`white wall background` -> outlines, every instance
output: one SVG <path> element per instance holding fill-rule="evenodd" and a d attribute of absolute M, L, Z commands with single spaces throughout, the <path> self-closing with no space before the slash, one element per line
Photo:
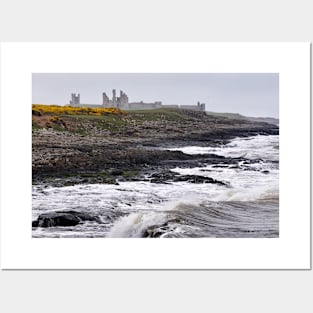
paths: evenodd
<path fill-rule="evenodd" d="M 313 289 L 313 273 L 308 271 L 209 271 L 203 272 L 125 271 L 0 271 L 0 311 L 6 312 L 174 312 L 311 312 L 313 308 L 311 293 Z M 79 1 L 2 0 L 0 8 L 0 41 L 7 41 L 309 41 L 313 41 L 312 1 L 297 0 L 289 1 L 275 0 L 252 1 L 246 0 L 191 0 L 160 0 L 104 1 L 99 0 Z"/>

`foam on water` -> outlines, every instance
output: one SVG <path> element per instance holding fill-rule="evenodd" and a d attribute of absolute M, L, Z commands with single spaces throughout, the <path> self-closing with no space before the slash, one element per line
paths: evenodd
<path fill-rule="evenodd" d="M 162 225 L 167 221 L 167 215 L 163 213 L 151 211 L 149 212 L 140 211 L 142 212 L 133 213 L 121 218 L 112 228 L 105 237 L 115 237 L 119 238 L 128 237 L 142 237 L 143 234 L 148 227 Z"/>
<path fill-rule="evenodd" d="M 233 140 L 229 143 L 225 145 L 218 147 L 209 147 L 187 146 L 179 148 L 173 148 L 167 149 L 173 151 L 181 151 L 187 154 L 214 154 L 222 156 L 235 158 L 236 157 L 244 157 L 250 159 L 258 159 L 258 158 L 266 160 L 277 160 L 278 158 L 279 136 L 275 135 L 266 136 L 262 135 L 250 137 L 244 138 L 237 138 Z"/>
<path fill-rule="evenodd" d="M 91 223 L 86 223 L 73 227 L 58 227 L 47 229 L 39 228 L 33 229 L 33 237 L 142 237 L 147 229 L 155 230 L 160 237 L 235 236 L 277 236 L 279 189 L 278 160 L 278 149 L 274 148 L 278 146 L 278 136 L 258 136 L 253 138 L 235 139 L 230 144 L 216 148 L 188 147 L 177 149 L 184 152 L 197 153 L 201 150 L 205 153 L 214 153 L 230 157 L 249 156 L 252 161 L 245 164 L 241 162 L 236 166 L 232 165 L 222 166 L 218 164 L 192 168 L 175 168 L 171 170 L 182 175 L 199 175 L 216 179 L 228 183 L 227 186 L 212 184 L 196 184 L 185 182 L 177 182 L 165 184 L 156 184 L 144 181 L 138 182 L 121 182 L 117 185 L 102 184 L 82 185 L 63 187 L 53 187 L 33 186 L 33 219 L 43 212 L 67 209 L 87 211 L 97 215 L 103 220 L 103 224 Z"/>

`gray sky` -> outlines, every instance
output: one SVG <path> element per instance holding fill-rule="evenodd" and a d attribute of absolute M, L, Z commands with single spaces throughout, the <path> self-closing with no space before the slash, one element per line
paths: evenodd
<path fill-rule="evenodd" d="M 162 101 L 163 104 L 172 104 L 195 105 L 198 101 L 206 103 L 206 111 L 239 113 L 248 116 L 257 116 L 278 117 L 279 111 L 279 74 L 275 73 L 161 73 L 81 73 L 74 74 L 52 73 L 34 73 L 32 85 L 32 102 L 39 104 L 54 104 L 63 105 L 69 103 L 71 93 L 80 93 L 81 103 L 92 104 L 102 104 L 102 92 L 106 92 L 108 96 L 112 98 L 112 89 L 116 88 L 118 96 L 121 88 L 129 97 L 130 102 L 142 101 L 147 102 Z"/>

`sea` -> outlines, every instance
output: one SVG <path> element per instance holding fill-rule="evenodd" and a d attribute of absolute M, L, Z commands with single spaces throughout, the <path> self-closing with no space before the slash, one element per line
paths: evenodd
<path fill-rule="evenodd" d="M 197 238 L 202 237 L 225 238 L 268 238 L 279 237 L 279 135 L 258 135 L 253 137 L 235 138 L 226 144 L 215 147 L 190 146 L 180 147 L 167 147 L 166 150 L 177 150 L 187 154 L 213 154 L 233 158 L 239 158 L 237 164 L 215 164 L 199 167 L 185 168 L 175 167 L 170 170 L 182 175 L 188 174 L 209 177 L 224 182 L 225 185 L 206 183 L 197 184 L 188 182 L 167 182 L 162 184 L 145 181 L 121 182 L 117 185 L 109 184 L 83 184 L 60 187 L 53 187 L 45 185 L 32 185 L 32 217 L 34 221 L 40 214 L 52 211 L 68 209 L 91 213 L 100 217 L 102 223 L 87 221 L 76 226 L 66 227 L 32 228 L 32 234 L 34 238 L 46 237 L 61 238 L 70 237 L 79 238 L 96 237 L 119 238 Z"/>

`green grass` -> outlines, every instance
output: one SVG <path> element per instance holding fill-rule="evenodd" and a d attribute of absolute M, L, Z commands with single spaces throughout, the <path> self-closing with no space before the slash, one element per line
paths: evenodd
<path fill-rule="evenodd" d="M 183 122 L 187 114 L 178 109 L 164 108 L 160 109 L 144 110 L 130 110 L 123 114 L 109 114 L 100 116 L 86 115 L 61 115 L 66 123 L 66 120 L 70 120 L 74 121 L 74 126 L 76 122 L 77 124 L 76 129 L 71 131 L 83 135 L 88 135 L 88 127 L 87 121 L 93 127 L 111 132 L 113 133 L 121 131 L 127 127 L 130 128 L 133 126 L 139 126 L 145 122 L 175 122 Z M 83 126 L 86 122 L 86 127 Z"/>
<path fill-rule="evenodd" d="M 102 119 L 97 121 L 97 127 L 111 131 L 117 131 L 122 128 L 127 124 L 127 121 L 122 118 L 123 117 L 111 116 L 104 116 Z"/>
<path fill-rule="evenodd" d="M 241 119 L 245 117 L 237 113 L 226 113 L 218 112 L 214 112 L 206 111 L 207 115 L 210 115 L 219 117 L 223 117 L 237 119 Z"/>
<path fill-rule="evenodd" d="M 58 125 L 54 125 L 52 126 L 53 130 L 61 132 L 64 132 L 66 130 L 64 128 Z"/>
<path fill-rule="evenodd" d="M 118 127 L 122 126 L 127 123 L 127 120 L 132 119 L 138 121 L 146 121 L 169 120 L 175 121 L 182 120 L 185 116 L 180 110 L 176 109 L 154 109 L 150 110 L 130 110 L 124 115 L 115 115 L 111 114 L 99 116 L 83 115 L 61 115 L 68 118 L 71 117 L 76 119 L 83 120 L 97 121 L 101 122 L 103 121 L 107 123 L 116 125 Z"/>
<path fill-rule="evenodd" d="M 112 131 L 116 131 L 123 127 L 127 123 L 123 115 L 117 115 L 109 114 L 107 115 L 99 116 L 79 115 L 63 116 L 64 118 L 69 119 L 73 119 L 79 122 L 80 121 L 83 123 L 87 121 L 91 122 L 94 125 L 98 128 L 107 130 Z M 83 129 L 79 128 L 79 129 L 75 130 L 75 132 L 79 133 L 84 135 L 87 132 Z"/>
<path fill-rule="evenodd" d="M 143 110 L 131 110 L 126 112 L 133 118 L 133 119 L 141 121 L 156 121 L 161 120 L 178 121 L 182 120 L 185 116 L 180 110 L 176 109 L 169 109 L 159 108 L 161 109 Z"/>
<path fill-rule="evenodd" d="M 69 115 L 63 115 L 65 114 L 59 116 L 62 116 L 60 117 L 69 118 L 83 119 L 90 120 L 100 120 L 104 118 L 105 116 L 88 115 L 82 115 L 84 114 L 78 115 L 80 114 L 74 115 L 75 114 Z"/>
<path fill-rule="evenodd" d="M 32 130 L 39 130 L 43 128 L 44 127 L 42 127 L 36 123 L 37 122 L 32 121 Z"/>

